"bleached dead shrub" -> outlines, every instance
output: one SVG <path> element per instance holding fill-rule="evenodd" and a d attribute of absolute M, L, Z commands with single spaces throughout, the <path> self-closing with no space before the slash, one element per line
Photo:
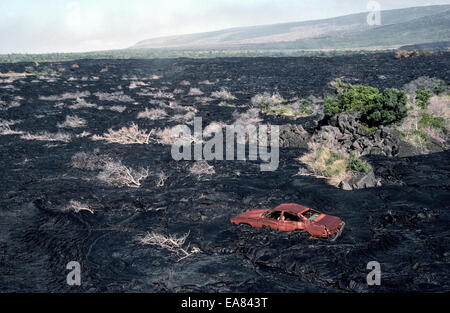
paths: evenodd
<path fill-rule="evenodd" d="M 90 96 L 92 94 L 88 91 L 84 91 L 82 92 L 78 91 L 74 93 L 65 93 L 61 95 L 44 96 L 40 96 L 39 98 L 40 100 L 49 101 L 61 101 L 65 100 L 82 98 Z"/>
<path fill-rule="evenodd" d="M 5 111 L 15 107 L 19 107 L 21 105 L 20 102 L 15 99 L 16 100 L 10 101 L 12 102 L 7 102 L 0 100 L 0 110 Z"/>
<path fill-rule="evenodd" d="M 108 108 L 109 110 L 114 111 L 119 113 L 123 113 L 126 109 L 126 107 L 125 106 L 115 105 L 116 106 L 112 106 Z"/>
<path fill-rule="evenodd" d="M 163 90 L 158 90 L 157 92 L 153 93 L 149 93 L 146 95 L 153 96 L 154 98 L 161 99 L 167 99 L 172 100 L 174 99 L 174 95 L 172 93 L 161 91 Z"/>
<path fill-rule="evenodd" d="M 151 133 L 144 130 L 139 129 L 138 125 L 132 123 L 130 127 L 123 127 L 118 130 L 109 129 L 107 133 L 102 136 L 95 135 L 91 138 L 94 140 L 103 140 L 109 143 L 130 144 L 148 144 L 150 139 Z"/>
<path fill-rule="evenodd" d="M 265 93 L 256 95 L 251 99 L 251 104 L 254 106 L 259 108 L 264 107 L 268 107 L 277 106 L 281 104 L 286 101 L 277 93 L 272 94 L 270 94 L 266 92 Z"/>
<path fill-rule="evenodd" d="M 189 171 L 192 175 L 201 176 L 207 175 L 211 175 L 215 174 L 215 170 L 213 166 L 209 165 L 206 160 L 200 160 L 202 161 L 197 161 L 190 167 Z"/>
<path fill-rule="evenodd" d="M 0 120 L 0 135 L 19 135 L 23 134 L 23 131 L 20 131 L 12 130 L 11 127 L 12 126 L 22 122 L 21 120 Z"/>
<path fill-rule="evenodd" d="M 170 121 L 173 122 L 177 122 L 191 125 L 192 124 L 195 117 L 195 113 L 191 111 L 188 112 L 184 114 L 176 114 L 171 117 Z"/>
<path fill-rule="evenodd" d="M 148 233 L 143 237 L 137 238 L 140 243 L 146 245 L 151 245 L 160 247 L 168 250 L 176 254 L 180 257 L 177 261 L 180 261 L 196 253 L 200 253 L 200 249 L 196 247 L 190 249 L 190 245 L 187 245 L 187 247 L 184 247 L 186 240 L 189 235 L 189 232 L 180 237 L 177 237 L 173 235 L 165 235 L 153 232 L 152 233 Z"/>
<path fill-rule="evenodd" d="M 141 186 L 141 181 L 149 176 L 149 170 L 146 168 L 141 168 L 137 170 L 133 169 L 122 164 L 121 160 L 116 160 L 106 155 L 99 154 L 96 150 L 93 153 L 79 152 L 72 157 L 71 166 L 78 169 L 90 171 L 96 171 L 101 170 L 97 176 L 98 179 L 110 185 L 120 187 L 127 186 L 136 188 Z"/>
<path fill-rule="evenodd" d="M 235 122 L 234 123 L 235 125 L 239 125 L 245 127 L 249 125 L 254 125 L 262 121 L 262 119 L 259 114 L 260 114 L 260 110 L 255 108 L 252 108 L 243 113 L 234 112 L 233 114 L 233 118 L 235 118 Z"/>
<path fill-rule="evenodd" d="M 75 103 L 67 107 L 70 109 L 74 110 L 84 108 L 95 108 L 96 106 L 96 104 L 89 103 L 85 101 L 85 100 L 81 98 L 77 98 Z"/>
<path fill-rule="evenodd" d="M 100 101 L 109 101 L 128 102 L 134 102 L 134 100 L 130 97 L 129 96 L 124 94 L 123 91 L 117 91 L 119 92 L 110 93 L 98 92 L 94 94 Z"/>
<path fill-rule="evenodd" d="M 166 127 L 168 128 L 161 129 L 155 132 L 155 137 L 156 137 L 155 141 L 160 144 L 167 145 L 172 145 L 177 141 L 181 140 L 187 142 L 185 143 L 190 143 L 195 141 L 192 135 L 187 138 L 183 137 L 182 138 L 182 134 L 179 134 L 179 136 L 174 136 L 174 131 L 173 131 L 175 127 Z"/>
<path fill-rule="evenodd" d="M 173 94 L 180 94 L 184 93 L 184 90 L 182 89 L 176 88 L 178 89 L 174 89 L 173 92 Z"/>
<path fill-rule="evenodd" d="M 110 185 L 120 187 L 126 186 L 131 187 L 141 187 L 141 181 L 148 177 L 149 173 L 149 169 L 143 168 L 136 170 L 132 169 L 124 165 L 119 161 L 114 161 L 108 160 L 102 167 L 102 171 L 97 175 L 98 179 Z"/>
<path fill-rule="evenodd" d="M 189 86 L 190 84 L 190 82 L 186 80 L 184 80 L 180 82 L 180 85 L 185 86 Z"/>
<path fill-rule="evenodd" d="M 250 138 L 257 138 L 258 134 L 257 131 L 257 127 L 248 127 L 251 126 L 257 126 L 257 124 L 263 120 L 259 117 L 260 110 L 256 108 L 252 108 L 243 113 L 239 113 L 235 111 L 233 115 L 236 121 L 232 124 L 236 127 L 240 127 L 248 131 L 244 139 L 240 136 L 237 137 L 237 143 L 242 144 L 246 144 Z M 260 144 L 267 144 L 263 142 L 260 142 Z"/>
<path fill-rule="evenodd" d="M 165 183 L 165 181 L 166 181 L 168 177 L 164 172 L 160 172 L 158 175 L 156 185 L 159 189 L 160 188 L 164 187 Z"/>
<path fill-rule="evenodd" d="M 199 88 L 190 88 L 188 95 L 191 96 L 200 96 L 204 94 Z"/>
<path fill-rule="evenodd" d="M 140 81 L 132 81 L 129 86 L 129 89 L 134 89 L 138 87 L 145 86 L 146 86 L 148 85 L 144 82 Z"/>
<path fill-rule="evenodd" d="M 200 82 L 199 83 L 199 84 L 204 85 L 212 85 L 215 83 L 213 82 L 208 81 L 210 80 L 205 80 Z"/>
<path fill-rule="evenodd" d="M 70 200 L 68 204 L 63 210 L 65 212 L 72 212 L 78 213 L 82 211 L 87 211 L 91 213 L 92 214 L 94 214 L 94 211 L 87 205 L 78 201 L 72 200 Z"/>
<path fill-rule="evenodd" d="M 172 135 L 172 129 L 170 128 L 166 128 L 156 132 L 156 136 L 157 138 L 156 142 L 160 144 L 169 145 L 171 145 L 175 143 L 177 139 Z"/>
<path fill-rule="evenodd" d="M 139 112 L 137 118 L 141 119 L 146 118 L 144 119 L 157 120 L 162 119 L 167 117 L 167 114 L 165 110 L 161 109 L 150 109 L 150 111 L 147 107 L 144 112 Z"/>
<path fill-rule="evenodd" d="M 199 102 L 204 105 L 208 104 L 209 102 L 214 101 L 214 99 L 209 97 L 197 97 L 196 96 L 195 101 Z"/>
<path fill-rule="evenodd" d="M 83 131 L 82 133 L 76 135 L 77 138 L 82 138 L 87 137 L 91 135 L 91 133 L 87 131 Z"/>
<path fill-rule="evenodd" d="M 54 133 L 50 133 L 46 131 L 37 134 L 25 133 L 21 136 L 21 139 L 28 140 L 47 141 L 51 142 L 55 142 L 59 141 L 68 143 L 71 139 L 73 137 L 69 134 L 61 132 Z"/>
<path fill-rule="evenodd" d="M 77 128 L 86 126 L 86 120 L 75 115 L 74 116 L 68 115 L 63 123 L 59 123 L 58 122 L 57 127 L 62 128 Z"/>
<path fill-rule="evenodd" d="M 212 99 L 213 98 L 227 100 L 234 100 L 237 98 L 231 94 L 227 89 L 223 88 L 222 87 L 221 91 L 216 91 L 211 94 Z"/>
<path fill-rule="evenodd" d="M 226 126 L 226 124 L 222 122 L 213 122 L 210 124 L 204 129 L 203 134 L 204 137 L 207 138 L 211 136 L 215 133 L 221 132 Z"/>
<path fill-rule="evenodd" d="M 188 106 L 184 105 L 180 105 L 176 102 L 174 101 L 170 101 L 169 103 L 169 107 L 173 109 L 178 111 L 189 112 L 194 112 L 194 113 L 198 112 L 198 109 L 191 105 Z"/>
<path fill-rule="evenodd" d="M 9 135 L 24 134 L 24 132 L 23 131 L 19 131 L 11 129 L 9 125 L 0 125 L 0 135 Z"/>

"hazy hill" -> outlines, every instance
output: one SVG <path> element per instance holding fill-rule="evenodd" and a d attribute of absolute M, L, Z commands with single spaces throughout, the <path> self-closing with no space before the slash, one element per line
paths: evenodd
<path fill-rule="evenodd" d="M 211 32 L 156 38 L 143 40 L 131 48 L 180 48 L 184 49 L 197 48 L 224 49 L 228 48 L 287 49 L 331 49 L 396 46 L 434 42 L 450 41 L 450 5 L 443 5 L 381 11 L 382 25 L 378 26 L 369 26 L 366 21 L 368 13 L 362 13 L 321 20 L 235 28 Z"/>

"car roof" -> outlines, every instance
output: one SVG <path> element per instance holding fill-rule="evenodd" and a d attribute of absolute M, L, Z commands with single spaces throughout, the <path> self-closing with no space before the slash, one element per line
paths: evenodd
<path fill-rule="evenodd" d="M 285 211 L 293 213 L 302 213 L 306 211 L 310 210 L 310 208 L 297 204 L 293 203 L 285 203 L 287 204 L 282 204 L 271 210 L 274 211 Z"/>

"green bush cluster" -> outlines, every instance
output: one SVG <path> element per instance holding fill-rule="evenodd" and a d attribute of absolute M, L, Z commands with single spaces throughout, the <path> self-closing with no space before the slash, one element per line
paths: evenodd
<path fill-rule="evenodd" d="M 420 108 L 425 109 L 428 107 L 429 101 L 433 95 L 431 91 L 427 90 L 417 89 L 416 92 L 416 98 L 417 104 Z"/>
<path fill-rule="evenodd" d="M 357 172 L 361 172 L 366 173 L 370 171 L 372 169 L 370 165 L 367 163 L 358 158 L 357 154 L 353 151 L 351 151 L 349 157 L 347 168 L 349 170 L 351 170 Z"/>
<path fill-rule="evenodd" d="M 396 89 L 385 89 L 382 93 L 376 88 L 367 86 L 347 84 L 338 79 L 333 83 L 336 90 L 335 96 L 325 98 L 325 115 L 328 117 L 345 112 L 362 112 L 361 118 L 367 125 L 372 126 L 386 125 L 402 120 L 407 114 L 407 97 L 405 93 Z"/>

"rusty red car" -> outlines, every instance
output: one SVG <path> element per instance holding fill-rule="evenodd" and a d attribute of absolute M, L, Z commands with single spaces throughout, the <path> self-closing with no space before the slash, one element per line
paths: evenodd
<path fill-rule="evenodd" d="M 301 205 L 292 203 L 282 204 L 272 209 L 258 209 L 248 210 L 230 219 L 231 223 L 236 224 L 247 224 L 253 227 L 259 228 L 266 226 L 283 231 L 291 231 L 300 230 L 308 232 L 311 236 L 321 238 L 327 238 L 333 241 L 340 236 L 344 228 L 345 224 L 341 219 L 335 216 L 328 215 Z"/>

